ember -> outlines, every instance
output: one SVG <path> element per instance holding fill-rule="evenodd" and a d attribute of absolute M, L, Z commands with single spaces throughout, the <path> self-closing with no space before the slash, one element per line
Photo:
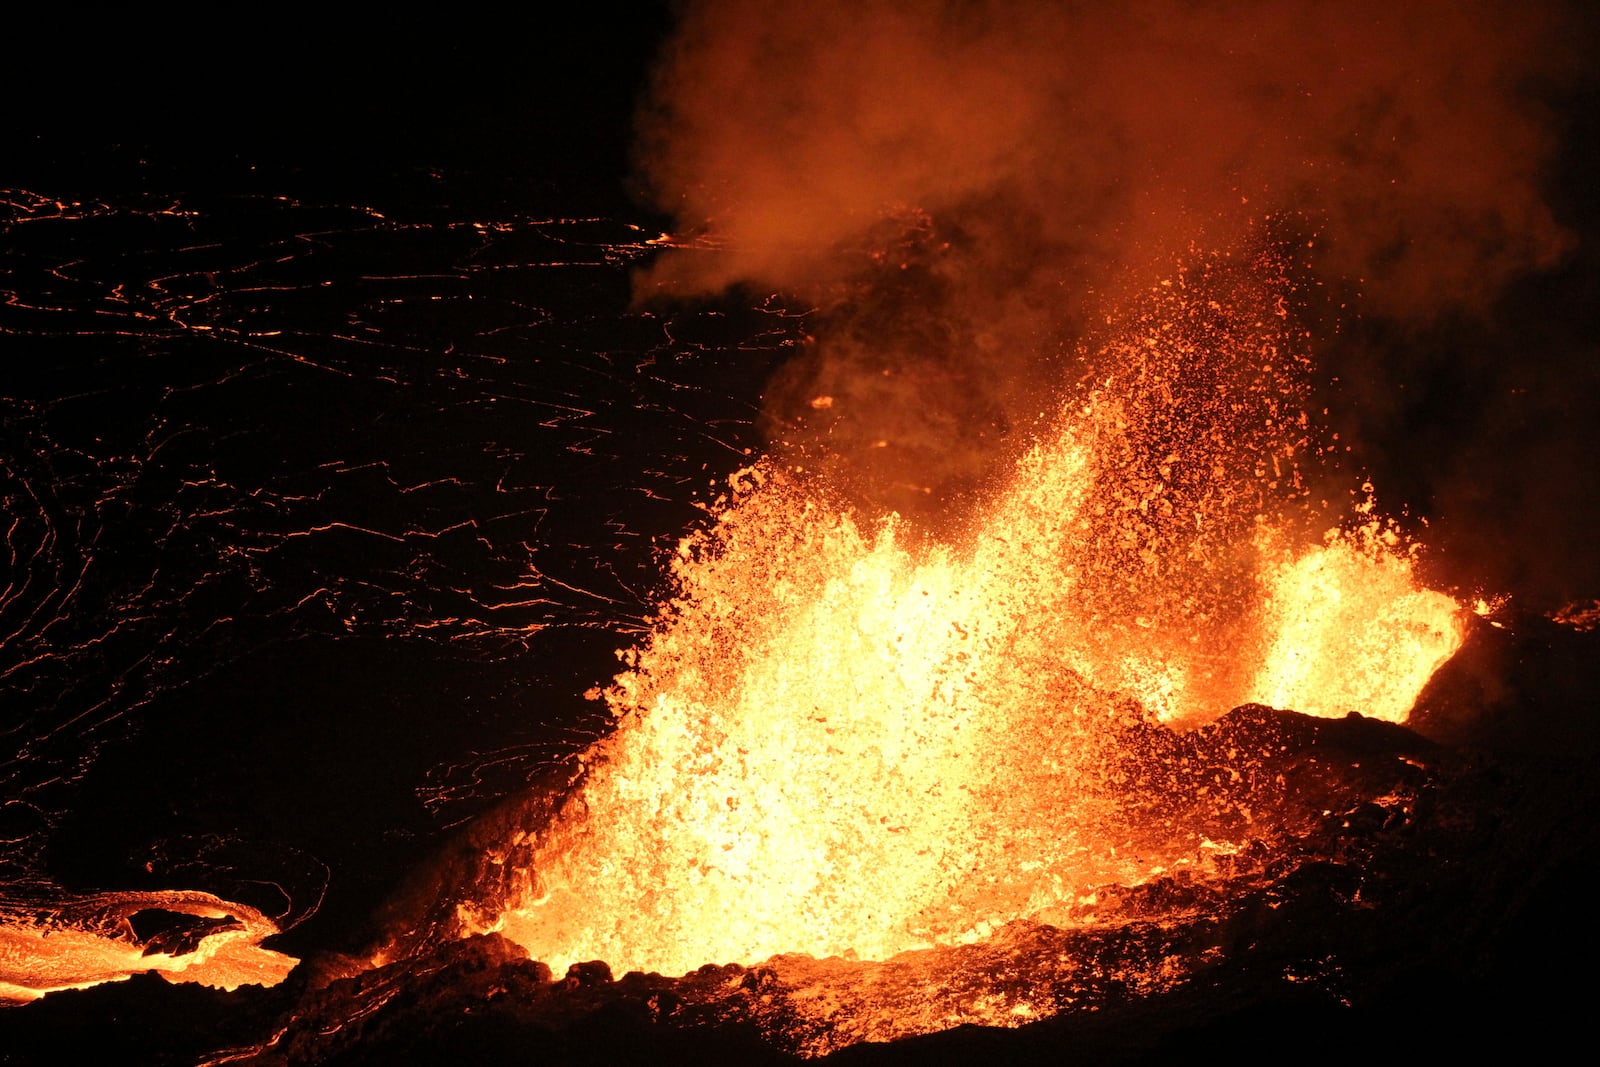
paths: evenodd
<path fill-rule="evenodd" d="M 738 474 L 707 529 L 680 544 L 673 568 L 678 594 L 606 696 L 619 724 L 586 758 L 586 778 L 551 827 L 528 827 L 537 839 L 521 893 L 467 927 L 499 930 L 556 969 L 598 958 L 618 969 L 683 974 L 707 962 L 755 964 L 782 952 L 880 961 L 909 950 L 980 942 L 1015 920 L 1065 914 L 1102 885 L 1138 885 L 1174 869 L 1212 877 L 1216 860 L 1277 831 L 1246 821 L 1235 840 L 1209 840 L 1196 826 L 1147 826 L 1136 813 L 1152 800 L 1125 772 L 1139 726 L 1163 720 L 1199 725 L 1244 702 L 1272 702 L 1334 717 L 1354 710 L 1402 721 L 1423 684 L 1462 642 L 1462 611 L 1449 597 L 1416 588 L 1402 539 L 1365 519 L 1311 542 L 1300 533 L 1320 518 L 1299 486 L 1308 423 L 1295 407 L 1305 360 L 1274 291 L 1273 257 L 1259 256 L 1244 272 L 1220 257 L 1155 288 L 1106 347 L 1123 372 L 1075 394 L 957 544 L 911 536 L 893 515 L 874 521 L 838 511 L 800 477 L 766 463 Z M 1006 1025 L 1037 1015 L 1008 1004 L 972 1017 Z M 1130 849 L 1130 841 L 1161 838 L 1165 848 Z"/>

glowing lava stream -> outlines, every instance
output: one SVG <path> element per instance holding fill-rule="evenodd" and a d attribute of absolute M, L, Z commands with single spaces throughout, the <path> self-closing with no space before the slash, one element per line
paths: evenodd
<path fill-rule="evenodd" d="M 892 516 L 870 526 L 830 508 L 789 475 L 764 464 L 743 472 L 711 528 L 684 539 L 672 568 L 678 594 L 605 696 L 620 722 L 590 753 L 583 783 L 539 839 L 520 894 L 500 912 L 464 915 L 469 929 L 498 929 L 560 972 L 572 962 L 601 958 L 617 969 L 685 973 L 707 962 L 758 962 L 786 952 L 882 959 L 912 948 L 976 941 L 1010 920 L 1047 914 L 1100 884 L 1138 882 L 1177 864 L 1205 871 L 1199 839 L 1170 831 L 1165 854 L 1140 846 L 1118 760 L 1130 726 L 1153 719 L 1194 724 L 1251 701 L 1333 716 L 1355 711 L 1402 721 L 1427 677 L 1458 648 L 1464 629 L 1454 600 L 1416 587 L 1406 546 L 1375 521 L 1315 538 L 1295 465 L 1305 445 L 1296 339 L 1266 284 L 1242 283 L 1226 264 L 1153 291 L 1154 314 L 1136 319 L 1108 351 L 1138 353 L 1137 371 L 1101 380 L 1069 404 L 959 544 L 920 544 Z M 1218 274 L 1231 289 L 1226 309 L 1214 299 Z"/>
<path fill-rule="evenodd" d="M 295 958 L 259 946 L 261 941 L 280 932 L 275 922 L 255 909 L 196 891 L 125 892 L 95 894 L 31 907 L 17 902 L 0 901 L 0 1004 L 26 1002 L 58 990 L 84 988 L 157 970 L 174 981 L 188 981 L 229 990 L 245 984 L 276 985 L 296 964 Z M 142 911 L 166 911 L 211 921 L 187 943 L 162 951 L 137 939 L 128 921 Z"/>

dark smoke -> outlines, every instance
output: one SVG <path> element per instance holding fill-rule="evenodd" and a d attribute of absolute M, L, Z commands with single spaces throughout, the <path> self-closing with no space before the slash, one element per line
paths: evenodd
<path fill-rule="evenodd" d="M 1583 221 L 1551 207 L 1551 167 L 1563 161 L 1561 116 L 1589 62 L 1578 15 L 1554 3 L 1136 3 L 826 2 L 789 5 L 710 0 L 689 4 L 660 66 L 642 125 L 642 169 L 659 205 L 719 248 L 672 250 L 638 281 L 640 296 L 712 294 L 732 286 L 783 291 L 817 304 L 817 339 L 771 388 L 767 428 L 780 452 L 844 476 L 861 501 L 929 516 L 968 493 L 1081 368 L 1077 352 L 1124 285 L 1144 285 L 1194 248 L 1227 248 L 1269 232 L 1295 244 L 1318 280 L 1303 297 L 1317 296 L 1331 403 L 1360 410 L 1329 413 L 1354 466 L 1377 477 L 1384 497 L 1438 518 L 1473 515 L 1471 478 L 1516 482 L 1520 471 L 1462 470 L 1460 457 L 1505 468 L 1497 430 L 1454 425 L 1450 399 L 1491 409 L 1499 350 L 1459 355 L 1450 347 L 1505 312 L 1509 291 L 1570 261 Z M 1412 375 L 1433 377 L 1398 402 Z M 1405 465 L 1425 456 L 1435 469 L 1419 473 Z M 1382 480 L 1397 463 L 1398 497 Z M 1562 449 L 1560 432 L 1534 450 Z"/>

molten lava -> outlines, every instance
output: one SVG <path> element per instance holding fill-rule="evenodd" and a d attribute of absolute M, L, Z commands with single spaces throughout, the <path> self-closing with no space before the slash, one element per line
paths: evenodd
<path fill-rule="evenodd" d="M 26 1002 L 57 990 L 83 988 L 156 970 L 174 981 L 188 981 L 231 990 L 245 984 L 273 985 L 282 980 L 297 962 L 293 957 L 259 946 L 262 940 L 280 932 L 275 922 L 255 909 L 197 891 L 121 892 L 57 899 L 41 905 L 0 899 L 0 1004 Z M 148 914 L 188 917 L 189 926 L 141 940 L 132 920 Z"/>
<path fill-rule="evenodd" d="M 1417 588 L 1406 544 L 1375 521 L 1322 535 L 1299 468 L 1307 449 L 1304 339 L 1291 328 L 1272 256 L 1241 263 L 1217 255 L 1151 289 L 1137 314 L 1115 322 L 1092 381 L 1075 393 L 958 543 L 929 543 L 891 515 L 873 522 L 837 509 L 791 473 L 766 462 L 739 473 L 709 527 L 684 539 L 671 566 L 677 594 L 605 696 L 618 729 L 589 752 L 581 785 L 537 842 L 518 894 L 501 910 L 466 916 L 468 929 L 498 929 L 557 970 L 583 959 L 679 975 L 710 961 L 759 962 L 782 952 L 881 960 L 912 949 L 979 941 L 1014 919 L 1055 915 L 1105 884 L 1133 885 L 1177 866 L 1203 873 L 1235 844 L 1141 825 L 1124 761 L 1129 738 L 1159 722 L 1197 725 L 1247 701 L 1403 720 L 1421 685 L 1461 642 L 1464 627 L 1455 601 Z"/>

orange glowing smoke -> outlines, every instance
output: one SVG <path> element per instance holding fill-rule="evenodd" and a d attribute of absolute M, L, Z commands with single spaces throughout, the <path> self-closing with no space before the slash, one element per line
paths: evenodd
<path fill-rule="evenodd" d="M 1463 638 L 1457 604 L 1416 586 L 1406 545 L 1376 524 L 1324 535 L 1299 468 L 1311 447 L 1303 413 L 1304 339 L 1289 324 L 1273 259 L 1211 256 L 1151 288 L 1137 312 L 1112 323 L 1095 379 L 1082 385 L 959 540 L 931 544 L 891 516 L 873 522 L 841 511 L 790 473 L 763 463 L 740 473 L 709 527 L 683 540 L 672 566 L 677 594 L 606 695 L 618 729 L 589 753 L 584 782 L 539 841 L 521 893 L 502 913 L 469 917 L 469 926 L 498 929 L 556 968 L 600 958 L 617 968 L 683 973 L 710 961 L 754 963 L 785 952 L 881 959 L 917 947 L 978 941 L 1006 922 L 1068 906 L 1097 885 L 1138 882 L 1171 865 L 1205 866 L 1192 834 L 1171 856 L 1131 847 L 1130 803 L 1112 770 L 1127 726 L 1153 720 L 1197 724 L 1251 700 L 1336 716 L 1352 709 L 1403 720 L 1420 686 Z"/>

